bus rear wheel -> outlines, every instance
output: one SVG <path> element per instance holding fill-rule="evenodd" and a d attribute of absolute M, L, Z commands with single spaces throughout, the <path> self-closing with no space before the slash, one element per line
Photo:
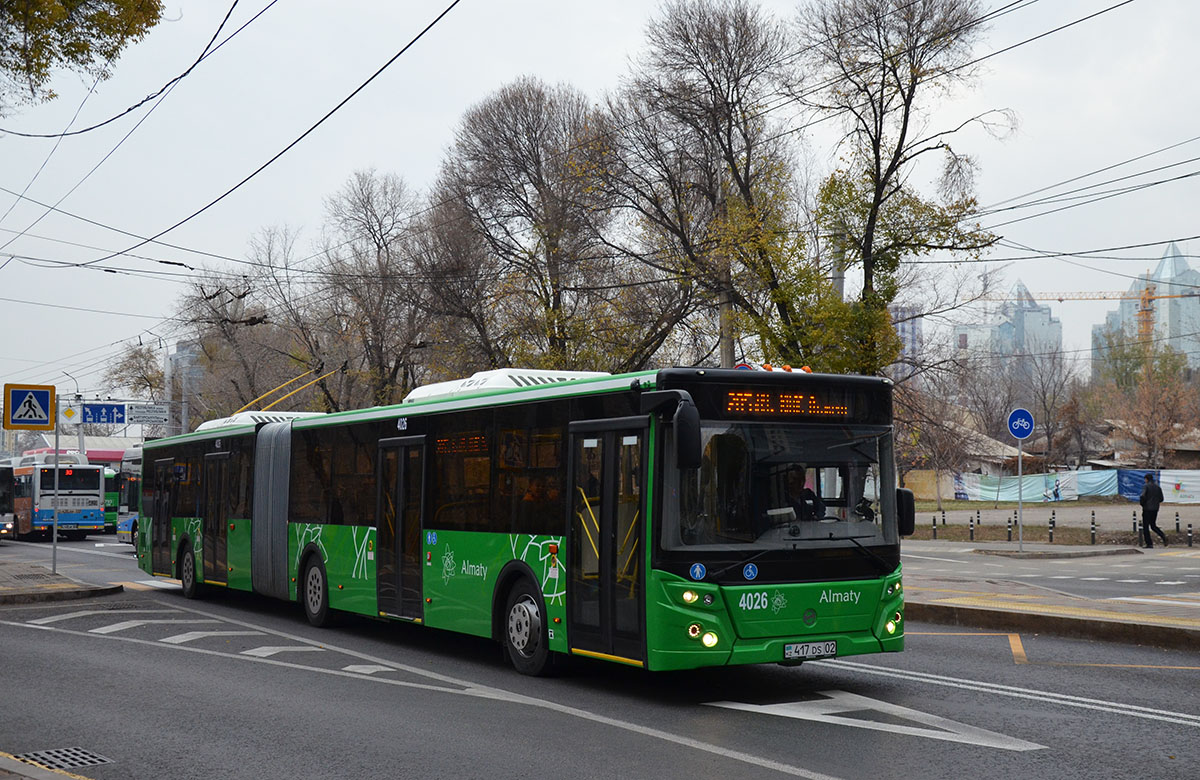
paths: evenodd
<path fill-rule="evenodd" d="M 202 592 L 201 586 L 197 581 L 195 559 L 190 543 L 185 543 L 180 551 L 179 577 L 184 597 L 190 599 L 198 598 Z"/>
<path fill-rule="evenodd" d="M 549 671 L 550 661 L 548 642 L 548 630 L 541 603 L 540 592 L 526 579 L 522 579 L 511 590 L 508 597 L 503 630 L 504 642 L 509 660 L 519 673 L 540 677 Z"/>
<path fill-rule="evenodd" d="M 329 624 L 331 619 L 328 595 L 328 583 L 325 569 L 323 563 L 317 555 L 312 555 L 307 560 L 301 582 L 301 591 L 299 595 L 306 617 L 312 626 L 321 627 Z"/>

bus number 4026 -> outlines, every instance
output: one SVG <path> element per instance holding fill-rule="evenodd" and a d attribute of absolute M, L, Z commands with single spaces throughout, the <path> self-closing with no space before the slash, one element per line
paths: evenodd
<path fill-rule="evenodd" d="M 760 610 L 768 608 L 769 602 L 767 593 L 765 592 L 751 592 L 743 593 L 739 601 L 739 606 L 744 610 Z"/>

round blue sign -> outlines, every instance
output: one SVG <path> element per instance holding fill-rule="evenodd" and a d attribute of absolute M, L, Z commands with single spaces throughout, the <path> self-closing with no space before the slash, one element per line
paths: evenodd
<path fill-rule="evenodd" d="M 690 568 L 689 572 L 691 577 L 696 581 L 703 580 L 706 574 L 706 567 L 701 563 L 694 563 Z"/>
<path fill-rule="evenodd" d="M 1034 432 L 1034 420 L 1032 414 L 1027 410 L 1023 408 L 1017 408 L 1012 411 L 1009 416 L 1007 422 L 1008 429 L 1011 435 L 1015 438 L 1021 440 L 1028 438 Z"/>
<path fill-rule="evenodd" d="M 758 570 L 756 565 L 752 563 L 748 563 L 744 566 L 743 573 L 746 580 L 754 580 L 758 575 Z"/>
<path fill-rule="evenodd" d="M 427 544 L 432 545 L 436 545 L 437 541 L 437 535 L 435 531 L 428 531 L 426 536 L 426 540 Z"/>

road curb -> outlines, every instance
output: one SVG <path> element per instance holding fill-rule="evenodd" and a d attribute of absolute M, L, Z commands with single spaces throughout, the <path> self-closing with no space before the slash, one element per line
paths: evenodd
<path fill-rule="evenodd" d="M 976 554 L 997 556 L 1020 559 L 1061 559 L 1121 555 L 1139 555 L 1143 554 L 1141 550 L 1133 548 L 1110 548 L 1093 550 L 1069 550 L 1059 551 L 1043 550 L 1019 551 L 975 548 L 970 551 Z"/>
<path fill-rule="evenodd" d="M 905 602 L 905 615 L 907 619 L 939 624 L 1021 632 L 1045 633 L 1071 638 L 1091 639 L 1152 646 L 1167 649 L 1195 650 L 1200 644 L 1200 630 L 1114 620 L 1004 611 L 984 608 L 914 602 Z"/>
<path fill-rule="evenodd" d="M 109 595 L 123 592 L 125 588 L 121 585 L 93 586 L 81 584 L 75 587 L 59 590 L 51 589 L 36 591 L 26 591 L 8 594 L 0 594 L 0 605 L 24 604 L 73 600 Z"/>

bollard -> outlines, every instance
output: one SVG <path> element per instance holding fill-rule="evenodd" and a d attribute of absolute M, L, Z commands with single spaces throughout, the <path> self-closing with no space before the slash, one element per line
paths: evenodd
<path fill-rule="evenodd" d="M 941 510 L 941 524 L 944 528 L 946 524 L 946 521 L 945 510 Z"/>
<path fill-rule="evenodd" d="M 1007 539 L 1010 543 L 1012 540 L 1012 520 L 1011 516 L 1006 518 L 1007 532 Z"/>
<path fill-rule="evenodd" d="M 932 521 L 932 539 L 937 540 L 937 518 L 934 514 Z"/>
<path fill-rule="evenodd" d="M 1187 526 L 1187 546 L 1192 548 L 1193 544 L 1193 539 L 1192 524 L 1189 523 Z"/>
<path fill-rule="evenodd" d="M 980 510 L 977 509 L 976 516 L 976 525 L 980 526 L 982 525 L 981 514 Z"/>
<path fill-rule="evenodd" d="M 1054 538 L 1054 534 L 1056 521 L 1054 512 L 1052 509 L 1051 519 L 1050 517 L 1048 532 L 1048 541 L 1053 544 Z"/>
<path fill-rule="evenodd" d="M 970 541 L 974 541 L 975 535 L 974 528 L 975 530 L 975 518 L 969 515 L 969 537 Z"/>
<path fill-rule="evenodd" d="M 1132 524 L 1133 532 L 1136 538 L 1138 535 L 1139 530 L 1138 527 L 1138 523 L 1136 510 L 1133 511 Z"/>
<path fill-rule="evenodd" d="M 1091 513 L 1091 544 L 1094 545 L 1096 544 L 1096 535 L 1095 514 L 1094 509 Z"/>
<path fill-rule="evenodd" d="M 1180 533 L 1180 520 L 1179 513 L 1177 510 L 1175 513 L 1175 529 L 1176 533 Z"/>

